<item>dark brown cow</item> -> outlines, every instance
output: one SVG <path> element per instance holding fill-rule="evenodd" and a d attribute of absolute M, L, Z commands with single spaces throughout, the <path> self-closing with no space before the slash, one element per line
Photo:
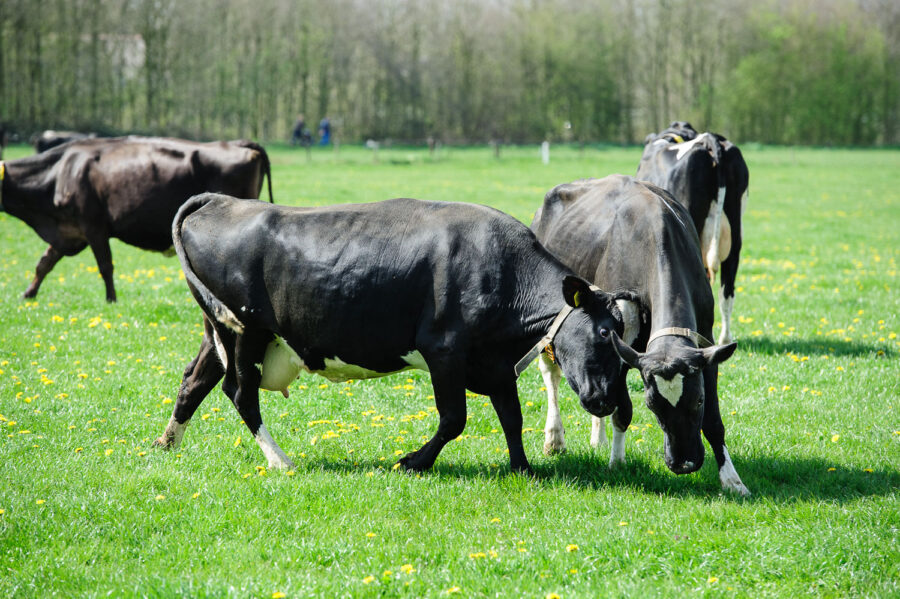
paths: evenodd
<path fill-rule="evenodd" d="M 177 210 L 188 198 L 205 191 L 217 191 L 244 198 L 259 198 L 264 175 L 269 177 L 269 198 L 272 202 L 270 167 L 267 154 L 261 146 L 249 141 L 200 143 L 164 138 L 126 137 L 75 141 L 27 158 L 0 163 L 0 209 L 26 222 L 49 246 L 37 264 L 34 278 L 24 294 L 26 298 L 35 297 L 43 280 L 62 257 L 76 254 L 90 245 L 106 287 L 106 301 L 116 301 L 113 277 L 113 267 L 109 239 L 114 238 L 143 249 L 166 252 L 172 249 L 171 226 Z"/>

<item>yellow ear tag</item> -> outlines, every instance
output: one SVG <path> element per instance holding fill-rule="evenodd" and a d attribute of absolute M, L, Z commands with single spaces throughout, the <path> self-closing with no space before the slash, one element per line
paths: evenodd
<path fill-rule="evenodd" d="M 0 162 L 0 182 L 4 181 L 5 175 L 5 163 L 1 161 Z"/>
<path fill-rule="evenodd" d="M 679 144 L 684 143 L 684 140 L 680 135 L 674 134 L 672 136 L 675 141 Z"/>
<path fill-rule="evenodd" d="M 574 294 L 573 300 L 574 300 L 575 307 L 580 307 L 581 303 L 582 303 L 581 296 L 582 293 L 583 292 L 579 291 Z"/>

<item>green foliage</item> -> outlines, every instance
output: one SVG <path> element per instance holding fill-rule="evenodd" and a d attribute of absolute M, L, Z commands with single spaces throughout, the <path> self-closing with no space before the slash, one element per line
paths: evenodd
<path fill-rule="evenodd" d="M 306 374 L 291 386 L 289 399 L 263 392 L 262 415 L 273 436 L 298 464 L 294 475 L 264 471 L 265 458 L 219 388 L 202 403 L 178 452 L 162 452 L 148 447 L 166 426 L 183 369 L 200 346 L 200 314 L 179 274 L 178 261 L 113 242 L 119 303 L 109 305 L 89 251 L 59 262 L 34 302 L 19 298 L 45 245 L 24 223 L 0 213 L 0 549 L 0 595 L 254 597 L 359 596 L 363 597 L 626 596 L 894 596 L 900 594 L 900 472 L 900 358 L 898 151 L 846 151 L 744 147 L 752 178 L 735 312 L 736 354 L 720 368 L 719 388 L 729 447 L 738 472 L 754 495 L 746 500 L 722 493 L 711 456 L 698 473 L 676 477 L 663 465 L 661 430 L 643 404 L 640 377 L 629 377 L 636 417 L 626 443 L 627 466 L 610 471 L 607 451 L 588 448 L 590 419 L 564 384 L 561 405 L 569 452 L 559 457 L 541 455 L 546 398 L 535 366 L 519 381 L 525 448 L 537 474 L 532 479 L 510 474 L 500 425 L 486 397 L 470 396 L 464 436 L 446 447 L 432 471 L 417 477 L 391 470 L 392 463 L 432 434 L 437 424 L 428 373 L 413 371 L 381 379 L 337 384 Z M 276 202 L 309 206 L 406 196 L 493 204 L 527 222 L 550 186 L 587 175 L 634 171 L 640 149 L 552 147 L 550 166 L 541 165 L 537 147 L 506 148 L 498 161 L 488 148 L 382 150 L 378 155 L 345 145 L 339 153 L 314 149 L 309 163 L 303 151 L 271 146 Z M 8 152 L 15 158 L 30 151 L 19 145 Z"/>

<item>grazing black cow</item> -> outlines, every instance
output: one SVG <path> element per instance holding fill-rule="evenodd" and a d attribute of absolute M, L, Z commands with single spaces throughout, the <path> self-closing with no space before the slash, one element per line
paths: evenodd
<path fill-rule="evenodd" d="M 733 310 L 736 278 L 742 244 L 742 214 L 746 204 L 749 176 L 748 168 L 739 149 L 724 137 L 711 133 L 698 134 L 688 122 L 673 122 L 668 129 L 648 137 L 636 176 L 667 190 L 688 209 L 701 240 L 701 251 L 710 281 L 714 280 L 716 272 L 721 268 L 719 301 L 722 318 L 722 329 L 718 340 L 720 344 L 732 341 L 731 320 Z"/>
<path fill-rule="evenodd" d="M 173 241 L 191 291 L 204 312 L 205 335 L 196 358 L 186 368 L 171 419 L 156 446 L 178 447 L 190 417 L 219 380 L 272 467 L 286 468 L 293 465 L 266 430 L 259 411 L 258 388 L 286 391 L 302 369 L 337 381 L 376 377 L 414 367 L 430 371 L 440 420 L 435 436 L 421 448 L 399 460 L 407 470 L 428 470 L 445 444 L 460 435 L 466 423 L 466 389 L 490 396 L 506 437 L 512 470 L 530 470 L 522 444 L 522 418 L 516 387 L 517 374 L 552 339 L 560 366 L 588 412 L 607 413 L 608 382 L 617 377 L 620 364 L 609 335 L 616 327 L 612 297 L 577 277 L 540 245 L 531 231 L 512 217 L 490 208 L 468 204 L 396 199 L 377 203 L 313 208 L 282 207 L 205 193 L 186 202 L 173 222 Z"/>
<path fill-rule="evenodd" d="M 63 256 L 75 255 L 90 245 L 105 283 L 107 301 L 116 301 L 113 277 L 113 267 L 109 239 L 114 238 L 143 249 L 165 252 L 172 249 L 171 224 L 178 209 L 188 198 L 205 191 L 222 191 L 245 197 L 258 197 L 264 177 L 271 174 L 266 151 L 256 143 L 245 141 L 200 143 L 164 138 L 126 137 L 75 141 L 27 158 L 0 163 L 0 209 L 26 222 L 50 245 L 37 264 L 34 278 L 23 297 L 35 297 L 44 278 Z M 271 179 L 269 175 L 269 196 L 271 201 Z"/>
<path fill-rule="evenodd" d="M 72 141 L 96 138 L 96 133 L 86 133 L 71 131 L 67 131 L 45 130 L 39 135 L 34 136 L 31 140 L 36 152 L 40 153 L 52 148 Z"/>
<path fill-rule="evenodd" d="M 614 294 L 623 325 L 612 337 L 623 364 L 612 403 L 613 443 L 609 465 L 624 462 L 624 437 L 632 418 L 632 407 L 625 382 L 628 367 L 638 368 L 644 382 L 647 404 L 659 422 L 665 438 L 665 464 L 679 475 L 699 470 L 704 460 L 701 428 L 716 456 L 722 488 L 749 495 L 735 470 L 726 447 L 717 394 L 717 365 L 733 354 L 736 344 L 714 346 L 707 339 L 711 336 L 714 318 L 714 301 L 700 255 L 698 237 L 686 210 L 662 189 L 620 174 L 600 179 L 587 179 L 557 186 L 547 194 L 531 226 L 544 246 L 577 274 Z M 557 398 L 560 370 L 545 354 L 539 361 L 548 393 L 548 416 L 545 428 L 545 452 L 563 451 L 565 445 Z M 607 442 L 602 414 L 594 414 L 591 444 L 596 447 Z"/>

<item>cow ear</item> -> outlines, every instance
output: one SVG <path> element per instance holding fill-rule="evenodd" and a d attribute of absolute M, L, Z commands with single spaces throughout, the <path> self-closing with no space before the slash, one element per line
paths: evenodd
<path fill-rule="evenodd" d="M 640 361 L 643 355 L 635 350 L 621 339 L 614 330 L 611 334 L 611 339 L 613 347 L 617 354 L 624 363 L 633 368 L 640 370 Z"/>
<path fill-rule="evenodd" d="M 718 364 L 723 362 L 730 358 L 736 349 L 737 345 L 735 342 L 725 345 L 715 345 L 702 350 L 703 357 L 707 364 Z"/>
<path fill-rule="evenodd" d="M 568 305 L 574 308 L 583 307 L 593 297 L 593 293 L 590 288 L 590 284 L 586 281 L 577 276 L 567 275 L 563 281 L 563 293 L 565 301 Z"/>

